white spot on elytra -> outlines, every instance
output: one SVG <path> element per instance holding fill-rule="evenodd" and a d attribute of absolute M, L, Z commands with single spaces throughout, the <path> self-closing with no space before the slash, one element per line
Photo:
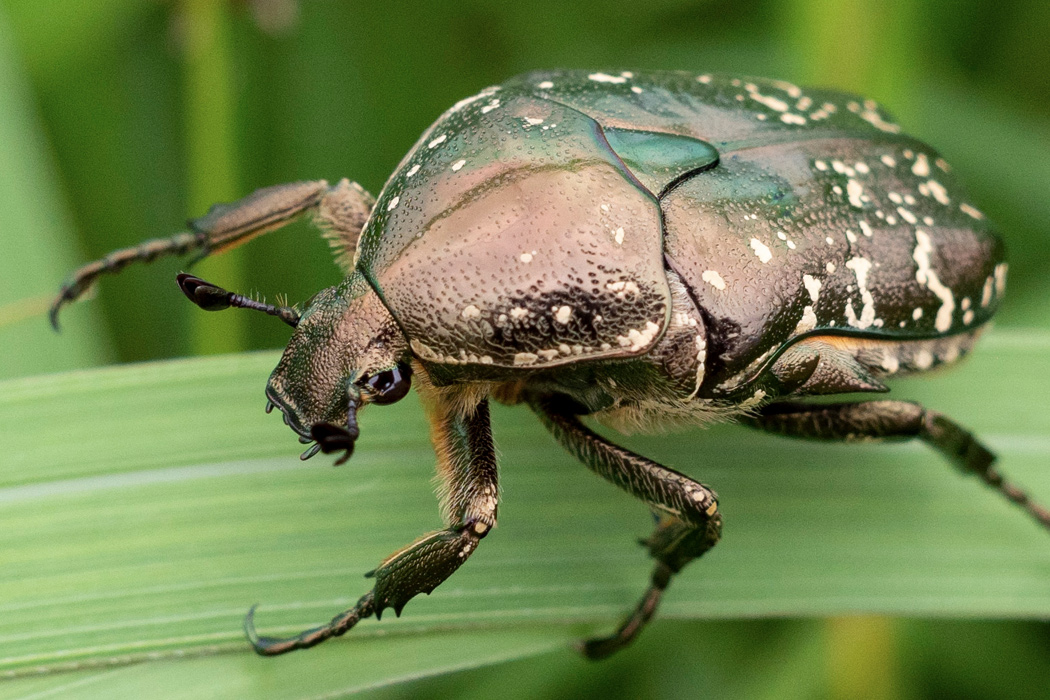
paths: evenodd
<path fill-rule="evenodd" d="M 982 292 L 981 303 L 980 301 L 982 307 L 987 307 L 991 301 L 993 289 L 993 277 L 989 276 L 985 281 Z"/>
<path fill-rule="evenodd" d="M 948 205 L 950 201 L 946 188 L 938 182 L 934 180 L 929 180 L 924 184 L 926 184 L 934 198 L 942 205 Z"/>
<path fill-rule="evenodd" d="M 802 95 L 802 89 L 792 83 L 781 80 L 771 80 L 770 83 L 775 87 L 785 92 L 793 99 L 799 99 Z"/>
<path fill-rule="evenodd" d="M 923 314 L 923 310 L 921 307 L 917 307 L 912 311 L 912 316 L 913 320 L 917 321 L 922 318 Z"/>
<path fill-rule="evenodd" d="M 387 206 L 387 211 L 391 211 L 397 207 L 400 201 L 400 197 L 395 195 L 390 201 Z"/>
<path fill-rule="evenodd" d="M 898 133 L 902 130 L 900 126 L 884 120 L 878 113 L 875 105 L 865 102 L 865 110 L 859 113 L 860 117 L 882 131 L 890 133 Z"/>
<path fill-rule="evenodd" d="M 524 119 L 527 124 L 531 126 L 542 124 L 545 120 L 543 118 L 525 117 Z"/>
<path fill-rule="evenodd" d="M 541 89 L 550 89 L 554 87 L 554 83 L 548 80 L 547 81 L 543 81 L 537 84 L 537 87 Z"/>
<path fill-rule="evenodd" d="M 873 230 L 866 220 L 862 219 L 859 222 L 859 226 L 863 234 L 867 237 L 872 237 L 873 233 Z"/>
<path fill-rule="evenodd" d="M 519 320 L 529 315 L 528 310 L 522 307 L 516 307 L 510 310 L 510 316 L 515 319 Z"/>
<path fill-rule="evenodd" d="M 796 334 L 808 332 L 816 327 L 817 323 L 817 319 L 812 306 L 808 305 L 803 308 L 803 314 L 795 329 Z"/>
<path fill-rule="evenodd" d="M 564 325 L 568 323 L 571 318 L 573 310 L 571 306 L 564 305 L 557 309 L 554 317 L 556 322 Z"/>
<path fill-rule="evenodd" d="M 756 238 L 752 238 L 750 241 L 750 247 L 752 248 L 756 255 L 763 264 L 767 263 L 772 258 L 772 254 L 769 248 Z"/>
<path fill-rule="evenodd" d="M 1008 268 L 1007 263 L 1000 263 L 994 268 L 995 284 L 996 292 L 1000 297 L 1005 291 L 1006 279 Z"/>
<path fill-rule="evenodd" d="M 462 310 L 461 315 L 463 319 L 469 320 L 479 318 L 481 315 L 481 313 L 477 306 L 473 305 L 468 305 Z"/>
<path fill-rule="evenodd" d="M 803 276 L 803 282 L 811 300 L 815 303 L 818 301 L 822 284 L 820 280 L 815 278 L 807 274 Z"/>
<path fill-rule="evenodd" d="M 615 292 L 618 299 L 624 299 L 627 294 L 638 294 L 641 290 L 634 281 L 628 280 L 623 280 L 619 281 L 606 283 L 606 289 L 610 291 Z M 600 317 L 595 316 L 595 321 L 600 321 Z"/>
<path fill-rule="evenodd" d="M 447 135 L 442 134 L 437 137 L 431 140 L 428 144 L 428 148 L 432 149 L 438 146 L 443 143 L 447 140 Z"/>
<path fill-rule="evenodd" d="M 588 75 L 588 78 L 594 82 L 620 84 L 627 82 L 627 78 L 623 76 L 614 76 L 603 73 L 593 73 Z"/>
<path fill-rule="evenodd" d="M 702 273 L 702 280 L 710 284 L 719 290 L 723 290 L 726 288 L 726 284 L 724 280 L 718 272 L 714 270 L 707 270 Z"/>
<path fill-rule="evenodd" d="M 788 103 L 778 98 L 770 96 L 763 95 L 757 92 L 757 87 L 753 84 L 749 84 L 745 87 L 747 88 L 751 99 L 779 112 L 786 112 L 789 108 Z"/>
<path fill-rule="evenodd" d="M 852 305 L 847 304 L 847 320 L 850 326 L 862 329 L 870 327 L 875 321 L 874 297 L 867 286 L 867 277 L 872 265 L 868 259 L 861 257 L 854 257 L 845 263 L 846 267 L 854 271 L 857 281 L 858 290 L 861 295 L 863 306 L 859 320 L 852 312 Z"/>
<path fill-rule="evenodd" d="M 891 168 L 896 166 L 896 160 L 891 156 L 887 154 L 881 156 L 880 159 L 886 166 Z"/>
<path fill-rule="evenodd" d="M 411 177 L 418 172 L 420 168 L 420 164 L 415 164 L 406 172 L 406 177 Z"/>
<path fill-rule="evenodd" d="M 926 154 L 920 152 L 916 157 L 916 159 L 912 167 L 912 172 L 919 177 L 927 177 L 930 173 L 930 165 Z"/>
<path fill-rule="evenodd" d="M 697 82 L 704 84 L 710 84 L 712 81 L 712 76 L 704 74 L 697 77 Z"/>
<path fill-rule="evenodd" d="M 660 330 L 659 326 L 651 321 L 646 323 L 645 328 L 640 331 L 636 329 L 631 329 L 626 336 L 617 336 L 617 342 L 623 347 L 629 347 L 629 352 L 636 352 L 650 345 L 655 337 L 656 333 Z"/>
<path fill-rule="evenodd" d="M 533 254 L 528 252 L 520 254 L 519 259 L 524 263 L 530 263 L 533 259 Z"/>
<path fill-rule="evenodd" d="M 963 321 L 965 325 L 970 325 L 974 319 L 975 313 L 972 309 L 964 311 L 963 317 Z"/>
<path fill-rule="evenodd" d="M 466 163 L 466 159 L 461 159 L 452 164 L 451 169 L 453 171 L 457 171 L 461 169 Z"/>
<path fill-rule="evenodd" d="M 917 217 L 910 211 L 902 207 L 897 207 L 898 212 L 904 220 L 913 225 L 917 223 L 918 221 Z"/>
<path fill-rule="evenodd" d="M 833 262 L 828 262 L 826 265 L 826 269 L 829 274 L 833 274 L 836 270 L 836 266 Z"/>
<path fill-rule="evenodd" d="M 954 295 L 951 290 L 941 283 L 936 273 L 931 267 L 930 254 L 934 251 L 934 247 L 927 233 L 920 229 L 916 229 L 915 235 L 917 244 L 912 256 L 918 267 L 916 274 L 916 279 L 920 284 L 924 284 L 929 290 L 941 300 L 941 306 L 938 310 L 935 322 L 935 328 L 940 332 L 945 332 L 951 327 L 953 314 L 955 309 Z"/>
<path fill-rule="evenodd" d="M 533 353 L 525 352 L 514 354 L 513 363 L 516 366 L 521 366 L 534 364 L 539 358 L 539 356 Z"/>
<path fill-rule="evenodd" d="M 620 227 L 616 229 L 615 236 L 615 240 L 618 245 L 621 245 L 624 239 L 625 231 L 624 233 L 624 228 Z"/>
<path fill-rule="evenodd" d="M 859 209 L 863 207 L 861 197 L 863 193 L 863 187 L 859 182 L 853 179 L 849 179 L 847 182 L 847 193 L 851 206 Z"/>
<path fill-rule="evenodd" d="M 798 125 L 804 125 L 808 121 L 803 116 L 791 113 L 783 113 L 780 117 L 781 121 L 787 124 Z"/>
<path fill-rule="evenodd" d="M 501 103 L 500 104 L 500 99 L 497 98 L 492 100 L 486 105 L 481 108 L 481 113 L 485 114 L 499 107 Z"/>
<path fill-rule="evenodd" d="M 979 220 L 985 218 L 982 212 L 981 212 L 974 207 L 966 203 L 962 203 L 959 208 L 962 212 L 975 219 Z"/>
<path fill-rule="evenodd" d="M 644 90 L 640 87 L 636 86 L 633 86 L 630 88 L 633 93 L 637 94 L 641 94 Z"/>
<path fill-rule="evenodd" d="M 826 171 L 828 167 L 824 161 L 820 160 L 814 160 L 814 166 L 817 170 L 822 171 Z"/>

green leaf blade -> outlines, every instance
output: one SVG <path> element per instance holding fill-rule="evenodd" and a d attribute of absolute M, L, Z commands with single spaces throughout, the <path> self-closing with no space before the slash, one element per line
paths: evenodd
<path fill-rule="evenodd" d="M 263 634 L 288 634 L 321 623 L 362 595 L 371 584 L 361 576 L 386 555 L 440 523 L 430 484 L 434 458 L 421 412 L 414 399 L 363 413 L 361 441 L 351 463 L 334 470 L 323 456 L 304 464 L 295 457 L 301 447 L 276 415 L 263 415 L 261 388 L 278 355 L 258 353 L 102 369 L 0 383 L 0 453 L 6 456 L 0 484 L 0 675 L 18 677 L 0 689 L 37 687 L 36 671 L 52 672 L 50 690 L 83 678 L 83 693 L 130 689 L 138 671 L 98 670 L 135 661 L 159 669 L 192 665 L 201 680 L 176 684 L 172 697 L 211 686 L 267 698 L 261 678 L 283 677 L 277 668 L 341 669 L 316 675 L 359 687 L 449 667 L 448 645 L 461 646 L 460 663 L 470 666 L 554 649 L 587 630 L 611 627 L 639 596 L 650 566 L 635 540 L 651 527 L 645 508 L 589 474 L 556 446 L 526 409 L 494 409 L 494 431 L 501 453 L 503 496 L 500 526 L 463 568 L 429 597 L 414 599 L 401 618 L 365 621 L 342 641 L 273 661 L 254 657 L 239 630 L 248 606 L 261 602 L 256 621 Z M 728 426 L 667 437 L 631 437 L 624 444 L 715 486 L 726 518 L 724 542 L 677 578 L 661 609 L 663 618 L 693 619 L 836 615 L 869 612 L 914 616 L 1036 618 L 1050 612 L 1050 555 L 1045 532 L 1014 507 L 919 444 L 838 446 L 787 440 Z M 893 394 L 918 399 L 966 424 L 998 451 L 1005 474 L 1050 501 L 1050 419 L 1043 408 L 1050 369 L 1050 335 L 1032 331 L 994 332 L 959 370 L 925 381 L 900 382 Z M 302 698 L 333 691 L 329 682 L 301 686 Z M 487 639 L 472 656 L 463 639 Z"/>

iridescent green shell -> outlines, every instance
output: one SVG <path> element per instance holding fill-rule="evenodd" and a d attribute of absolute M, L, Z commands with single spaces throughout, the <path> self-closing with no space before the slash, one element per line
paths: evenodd
<path fill-rule="evenodd" d="M 565 71 L 523 75 L 456 104 L 425 133 L 387 182 L 361 238 L 358 264 L 405 332 L 417 356 L 425 362 L 539 368 L 587 359 L 630 357 L 648 352 L 666 331 L 671 307 L 666 269 L 676 271 L 704 316 L 708 345 L 707 383 L 718 383 L 801 336 L 832 333 L 904 340 L 936 337 L 972 330 L 992 316 L 1006 278 L 1001 245 L 933 149 L 905 135 L 876 104 L 837 92 L 801 89 L 785 82 L 692 74 Z"/>

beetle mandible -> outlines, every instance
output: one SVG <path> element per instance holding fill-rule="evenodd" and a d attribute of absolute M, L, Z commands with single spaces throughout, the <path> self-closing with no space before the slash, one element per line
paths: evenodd
<path fill-rule="evenodd" d="M 487 401 L 528 405 L 564 447 L 594 472 L 649 505 L 658 521 L 645 545 L 655 562 L 649 588 L 615 633 L 580 645 L 587 657 L 602 658 L 628 645 L 652 616 L 673 575 L 717 544 L 723 524 L 716 494 L 709 486 L 615 445 L 583 425 L 585 415 L 624 430 L 731 419 L 765 431 L 818 440 L 921 439 L 1050 527 L 1050 513 L 997 473 L 992 454 L 956 422 L 914 403 L 888 400 L 809 404 L 803 397 L 851 392 L 885 392 L 884 377 L 927 370 L 965 356 L 1001 301 L 1007 268 L 1002 244 L 935 151 L 903 133 L 876 103 L 837 92 L 805 89 L 780 81 L 680 73 L 555 71 L 522 75 L 455 104 L 428 129 L 394 171 L 376 200 L 355 183 L 302 182 L 266 188 L 232 204 L 217 205 L 182 234 L 118 251 L 76 270 L 52 306 L 52 319 L 101 275 L 167 254 L 216 255 L 307 214 L 334 246 L 347 278 L 317 294 L 302 310 L 259 303 L 184 273 L 177 278 L 183 292 L 206 311 L 245 306 L 278 316 L 296 329 L 266 388 L 268 403 L 315 452 L 352 454 L 362 406 L 399 401 L 415 381 L 429 421 L 437 457 L 446 529 L 422 537 L 377 565 L 373 589 L 331 622 L 287 639 L 259 637 L 249 613 L 244 626 L 257 653 L 271 656 L 317 644 L 392 606 L 397 615 L 414 595 L 430 592 L 462 565 L 497 522 L 498 483 Z"/>

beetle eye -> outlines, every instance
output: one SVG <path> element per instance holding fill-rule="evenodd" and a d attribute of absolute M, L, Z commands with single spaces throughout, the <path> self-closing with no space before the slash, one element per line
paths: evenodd
<path fill-rule="evenodd" d="M 409 391 L 411 384 L 411 367 L 406 364 L 400 364 L 395 367 L 367 377 L 362 382 L 368 389 L 371 394 L 371 403 L 382 405 L 394 403 L 404 397 Z"/>

